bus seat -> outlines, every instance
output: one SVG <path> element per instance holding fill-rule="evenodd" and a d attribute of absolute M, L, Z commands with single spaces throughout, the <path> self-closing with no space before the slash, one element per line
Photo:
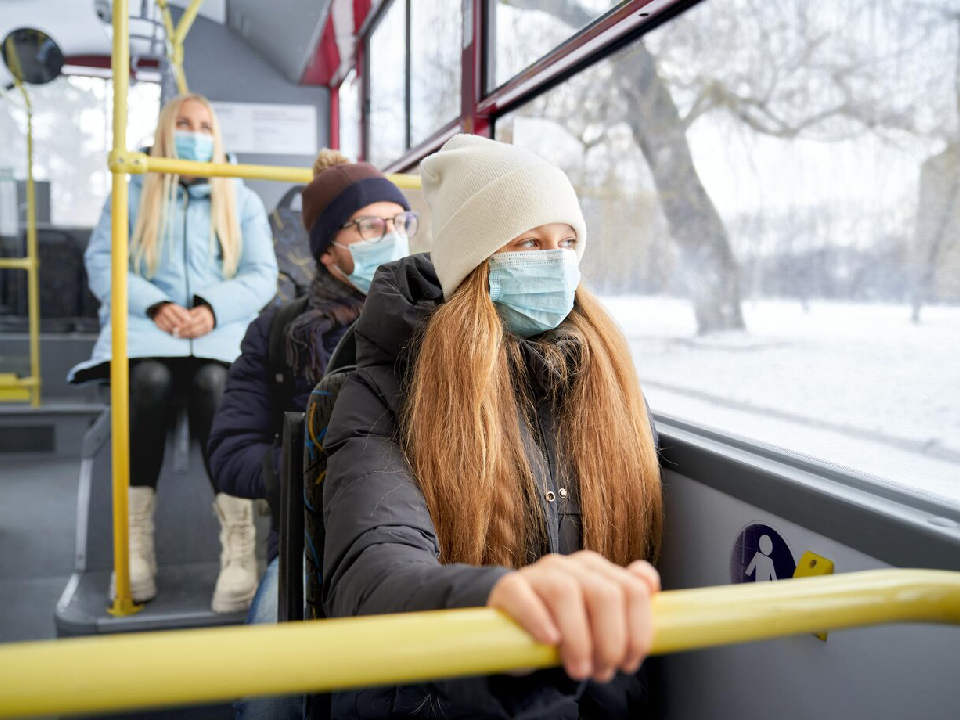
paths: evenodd
<path fill-rule="evenodd" d="M 304 447 L 304 414 L 300 412 L 285 412 L 283 420 L 282 434 L 279 539 L 278 595 L 278 622 L 297 621 L 304 619 L 303 557 L 304 551 L 303 469 Z"/>
<path fill-rule="evenodd" d="M 294 299 L 306 293 L 312 283 L 315 272 L 315 261 L 309 250 L 309 239 L 302 222 L 301 195 L 304 185 L 295 185 L 286 192 L 268 218 L 274 242 L 274 249 L 278 264 L 278 281 L 277 294 L 270 303 L 270 307 L 279 305 Z"/>
<path fill-rule="evenodd" d="M 157 596 L 138 613 L 124 617 L 114 617 L 107 612 L 110 578 L 113 567 L 113 537 L 110 408 L 106 408 L 85 435 L 82 449 L 77 507 L 74 571 L 56 607 L 55 626 L 59 637 L 147 630 L 197 627 L 243 623 L 246 612 L 218 616 L 209 607 L 219 569 L 219 524 L 212 510 L 213 491 L 205 470 L 198 443 L 191 443 L 185 405 L 182 400 L 174 417 L 159 480 L 155 521 L 155 545 L 158 564 Z M 263 537 L 268 528 L 266 518 L 255 518 L 258 536 Z M 260 563 L 264 547 L 259 543 Z M 130 452 L 136 452 L 135 438 Z"/>
<path fill-rule="evenodd" d="M 174 398 L 175 416 L 171 430 L 172 468 L 175 473 L 182 475 L 189 473 L 190 464 L 190 434 L 188 410 L 185 397 L 181 396 Z"/>

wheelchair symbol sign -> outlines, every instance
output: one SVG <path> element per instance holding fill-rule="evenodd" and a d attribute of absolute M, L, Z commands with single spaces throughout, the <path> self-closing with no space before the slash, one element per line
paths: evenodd
<path fill-rule="evenodd" d="M 740 533 L 734 545 L 730 565 L 731 579 L 732 583 L 761 582 L 792 578 L 796 569 L 796 562 L 787 544 L 780 534 L 770 526 L 762 524 L 750 524 Z"/>

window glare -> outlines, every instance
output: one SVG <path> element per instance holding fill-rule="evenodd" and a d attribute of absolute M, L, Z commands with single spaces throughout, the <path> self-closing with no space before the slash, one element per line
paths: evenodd
<path fill-rule="evenodd" d="M 960 280 L 960 157 L 954 77 L 958 54 L 957 21 L 945 22 L 937 4 L 909 9 L 888 0 L 757 3 L 744 0 L 712 0 L 687 12 L 496 122 L 496 137 L 526 147 L 563 166 L 578 190 L 590 231 L 583 272 L 627 334 L 643 387 L 654 410 L 827 461 L 960 504 Z M 548 26 L 539 9 L 524 16 Z"/>
<path fill-rule="evenodd" d="M 406 45 L 406 3 L 401 0 L 394 0 L 372 34 L 368 44 L 370 75 L 369 122 L 370 162 L 381 167 L 402 155 L 406 149 L 405 69 Z"/>
<path fill-rule="evenodd" d="M 339 89 L 339 118 L 340 144 L 341 150 L 345 156 L 355 161 L 359 159 L 361 150 L 360 125 L 360 79 L 355 71 L 351 71 L 344 80 Z"/>
<path fill-rule="evenodd" d="M 51 221 L 56 225 L 85 227 L 95 225 L 110 187 L 110 174 L 107 168 L 107 155 L 112 145 L 112 89 L 108 80 L 94 77 L 62 76 L 47 85 L 28 87 L 33 108 L 34 162 L 34 179 L 50 181 Z M 10 92 L 7 97 L 13 102 L 0 102 L 0 136 L 8 140 L 0 145 L 0 168 L 12 167 L 16 178 L 26 178 L 26 116 L 18 106 L 21 99 L 18 93 Z M 151 144 L 159 110 L 160 87 L 152 82 L 131 84 L 128 105 L 127 147 L 132 148 Z"/>
<path fill-rule="evenodd" d="M 582 0 L 578 2 L 558 2 L 554 0 L 540 0 L 534 8 L 530 2 L 519 8 L 509 0 L 497 0 L 493 10 L 495 18 L 493 56 L 495 68 L 493 73 L 494 87 L 501 85 L 566 41 L 583 28 L 622 3 L 609 0 Z"/>
<path fill-rule="evenodd" d="M 460 4 L 442 0 L 420 0 L 411 4 L 411 98 L 411 131 L 412 145 L 416 145 L 460 114 L 462 17 Z"/>

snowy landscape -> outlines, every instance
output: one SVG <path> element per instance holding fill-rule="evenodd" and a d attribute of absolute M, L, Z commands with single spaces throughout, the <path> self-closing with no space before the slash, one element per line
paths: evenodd
<path fill-rule="evenodd" d="M 747 331 L 697 336 L 691 304 L 680 299 L 635 296 L 602 298 L 629 339 L 642 386 L 654 411 L 803 454 L 960 505 L 960 307 L 926 307 L 921 324 L 912 324 L 907 305 L 812 301 L 805 313 L 799 302 L 768 300 L 743 302 Z"/>

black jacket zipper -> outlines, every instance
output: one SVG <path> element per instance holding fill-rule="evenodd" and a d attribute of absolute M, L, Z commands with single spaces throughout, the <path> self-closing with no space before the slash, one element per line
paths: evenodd
<path fill-rule="evenodd" d="M 539 433 L 539 437 L 535 438 L 535 442 L 545 461 L 548 477 L 548 486 L 545 492 L 552 492 L 554 496 L 554 502 L 550 502 L 545 496 L 540 497 L 540 501 L 546 512 L 546 518 L 548 522 L 548 541 L 550 545 L 550 553 L 560 553 L 559 532 L 559 508 L 555 505 L 558 487 L 554 463 L 555 458 L 551 452 L 543 422 L 544 404 L 541 400 L 535 409 Z"/>

